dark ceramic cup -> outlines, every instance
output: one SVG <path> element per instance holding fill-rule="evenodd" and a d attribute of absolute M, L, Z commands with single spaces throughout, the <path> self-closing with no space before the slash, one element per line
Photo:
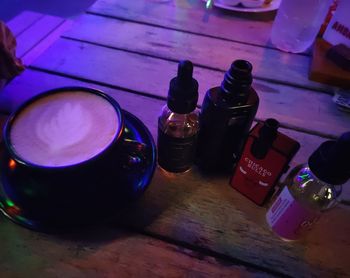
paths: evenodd
<path fill-rule="evenodd" d="M 9 119 L 4 127 L 0 161 L 0 210 L 12 220 L 27 227 L 42 230 L 74 226 L 112 217 L 121 208 L 140 197 L 149 184 L 154 173 L 156 162 L 156 150 L 151 134 L 141 121 L 131 114 L 122 110 L 117 102 L 112 98 L 97 90 L 79 87 L 66 87 L 49 91 L 31 99 L 19 108 Z M 114 113 L 113 119 L 114 123 L 109 125 L 113 127 L 113 136 L 105 146 L 85 159 L 78 159 L 72 163 L 57 163 L 52 165 L 44 160 L 58 160 L 56 156 L 52 157 L 32 138 L 32 134 L 38 131 L 35 113 L 38 104 L 48 105 L 48 109 L 38 112 L 41 122 L 64 126 L 60 129 L 65 131 L 73 126 L 65 127 L 66 122 L 71 122 L 70 118 L 79 117 L 83 120 L 99 114 L 99 105 L 93 105 L 93 110 L 87 116 L 76 107 L 61 108 L 56 99 L 69 101 L 69 95 L 95 98 L 111 107 L 107 108 Z M 62 136 L 61 140 L 70 143 L 68 139 L 53 129 L 39 128 L 40 132 L 50 139 L 54 139 L 47 147 L 53 149 L 50 144 L 54 141 L 58 145 L 63 144 L 56 136 Z M 86 128 L 73 122 L 75 130 L 68 132 L 68 136 L 77 137 L 76 132 L 80 132 Z M 103 131 L 84 141 L 94 143 L 103 137 Z M 61 118 L 53 120 L 45 114 L 47 110 L 52 114 L 55 108 Z M 30 158 L 31 156 L 41 158 L 45 163 Z M 81 148 L 78 143 L 72 150 Z M 56 102 L 56 108 L 49 105 Z M 28 145 L 23 138 L 28 139 Z M 100 112 L 104 114 L 103 108 Z"/>

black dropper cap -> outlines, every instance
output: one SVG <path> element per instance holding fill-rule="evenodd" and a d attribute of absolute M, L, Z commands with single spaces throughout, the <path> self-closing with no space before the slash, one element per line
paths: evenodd
<path fill-rule="evenodd" d="M 321 144 L 317 150 L 310 156 L 308 163 L 311 170 L 320 180 L 329 184 L 337 185 L 344 184 L 350 177 L 350 132 L 346 132 L 336 141 L 327 141 Z"/>
<path fill-rule="evenodd" d="M 255 138 L 253 143 L 251 147 L 251 152 L 254 157 L 258 159 L 264 159 L 267 154 L 271 147 L 272 147 L 273 143 L 277 137 L 278 133 L 279 123 L 277 120 L 270 118 L 272 119 L 267 119 L 264 123 L 264 124 L 260 129 L 258 133 L 258 138 Z"/>
<path fill-rule="evenodd" d="M 252 68 L 253 68 L 251 63 L 245 60 L 235 60 L 231 65 L 230 69 L 226 73 L 223 81 L 221 85 L 221 91 L 229 98 L 237 100 L 238 102 L 245 101 L 248 97 L 253 79 L 252 76 Z"/>
<path fill-rule="evenodd" d="M 179 62 L 177 76 L 171 80 L 168 95 L 167 104 L 170 110 L 176 113 L 182 114 L 186 114 L 192 112 L 196 107 L 198 99 L 198 82 L 193 77 L 193 65 L 190 61 L 187 60 Z"/>

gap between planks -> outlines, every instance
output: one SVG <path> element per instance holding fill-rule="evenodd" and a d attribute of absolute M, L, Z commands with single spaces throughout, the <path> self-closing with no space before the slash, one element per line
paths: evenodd
<path fill-rule="evenodd" d="M 26 31 L 33 25 L 44 17 L 46 15 L 38 13 L 29 11 L 24 11 L 6 23 L 9 28 L 15 37 L 19 36 Z"/>
<path fill-rule="evenodd" d="M 233 42 L 262 48 L 267 49 L 265 48 L 280 51 L 282 51 L 272 45 L 268 45 L 264 46 L 260 44 L 251 43 L 218 36 L 187 30 L 182 29 L 158 24 L 145 21 L 132 19 L 125 17 L 118 16 L 114 15 L 110 15 L 92 11 L 88 11 L 84 12 L 87 14 L 108 18 L 113 19 L 140 24 L 170 30 L 182 32 L 184 33 L 196 35 L 209 38 L 218 39 L 229 42 Z M 308 53 L 295 53 L 295 55 L 305 56 L 309 56 L 312 54 Z"/>
<path fill-rule="evenodd" d="M 136 54 L 143 56 L 157 59 L 167 61 L 178 63 L 180 60 L 169 57 L 165 57 L 159 56 L 149 53 L 133 50 L 128 49 L 120 47 L 112 46 L 104 44 L 76 38 L 64 35 L 60 38 L 77 42 L 85 43 L 100 47 L 121 51 L 129 53 Z M 293 87 L 299 89 L 303 89 L 316 92 L 324 93 L 328 95 L 334 95 L 333 89 L 316 87 L 311 86 L 299 85 L 295 83 L 262 77 L 255 75 L 253 79 L 269 82 L 275 84 Z M 193 65 L 201 68 L 216 71 L 221 73 L 225 73 L 226 71 L 216 67 L 213 67 L 198 63 L 193 62 Z"/>
<path fill-rule="evenodd" d="M 124 87 L 111 84 L 82 77 L 78 77 L 74 75 L 64 73 L 42 68 L 35 66 L 31 65 L 27 68 L 37 71 L 55 75 L 72 79 L 93 84 L 110 88 L 115 89 L 121 90 L 127 92 L 137 95 L 144 96 L 154 99 L 161 100 L 165 100 L 168 98 L 164 97 L 158 96 L 148 92 L 144 92 L 136 90 L 131 89 Z M 335 139 L 338 138 L 334 135 L 321 132 L 304 128 L 298 127 L 297 126 L 284 123 L 281 123 L 281 127 L 295 131 L 317 136 L 328 139 Z M 255 118 L 255 122 L 263 121 L 263 119 Z M 202 105 L 197 105 L 198 109 Z"/>
<path fill-rule="evenodd" d="M 88 43 L 78 42 L 73 40 L 61 39 L 50 49 L 35 61 L 34 65 L 38 67 L 82 77 L 133 89 L 139 91 L 149 92 L 166 97 L 166 85 L 175 73 L 175 63 L 171 61 L 119 50 L 112 48 L 106 48 Z M 261 106 L 257 116 L 261 118 L 280 117 L 281 122 L 290 123 L 294 125 L 336 136 L 348 130 L 349 122 L 345 114 L 337 110 L 329 95 L 309 90 L 298 89 L 292 86 L 281 85 L 255 79 L 256 89 L 262 93 Z M 142 36 L 141 26 L 134 27 L 140 29 L 134 36 L 126 34 L 129 24 L 119 23 L 121 28 L 120 35 L 113 36 L 113 30 L 119 33 L 117 28 L 111 28 L 115 25 L 112 20 L 107 20 L 105 29 L 98 31 L 106 19 L 95 22 L 97 27 L 93 28 L 93 34 L 89 35 L 88 30 L 97 18 L 89 15 L 87 23 L 85 15 L 81 28 L 73 28 L 67 33 L 71 36 L 115 46 L 145 52 L 150 52 L 154 55 L 163 56 L 168 56 L 168 52 L 158 47 L 152 48 L 152 42 L 157 42 L 156 38 L 150 38 L 150 41 L 143 42 L 142 38 L 139 47 L 133 39 Z M 203 88 L 209 88 L 218 85 L 222 80 L 222 71 L 215 71 L 197 66 L 195 70 L 197 78 Z M 170 56 L 175 59 L 188 56 L 184 52 L 188 47 L 184 47 L 175 54 L 171 52 Z M 202 50 L 195 61 L 199 64 L 205 63 Z M 150 80 L 150 82 L 129 82 L 130 77 Z M 219 61 L 221 69 L 226 70 L 226 63 L 222 56 Z M 271 72 L 279 62 L 276 61 L 268 64 Z M 291 73 L 295 79 L 301 74 L 293 74 L 298 69 L 298 65 Z M 201 103 L 205 93 L 201 89 L 199 102 Z M 124 38 L 127 42 L 119 44 L 118 39 Z M 164 36 L 165 31 L 155 30 Z M 258 66 L 258 72 L 264 69 Z M 157 49 L 163 54 L 158 55 Z M 266 73 L 264 77 L 271 78 Z M 84 34 L 79 35 L 80 29 Z M 139 63 L 139 67 L 132 66 Z M 110 31 L 112 36 L 107 36 Z M 151 49 L 147 48 L 150 43 Z M 260 59 L 254 62 L 259 63 Z M 289 70 L 284 74 L 288 75 Z"/>
<path fill-rule="evenodd" d="M 43 42 L 48 37 L 63 25 L 65 24 L 66 20 L 62 19 L 57 19 L 57 22 L 46 32 L 37 40 L 25 50 L 21 53 L 19 55 L 20 58 L 23 58 L 39 44 Z M 42 26 L 38 26 L 38 28 L 42 28 Z M 19 38 L 20 40 L 20 37 Z"/>
<path fill-rule="evenodd" d="M 78 277 L 93 277 L 101 275 L 105 277 L 115 277 L 115 272 L 120 277 L 138 276 L 143 277 L 158 275 L 169 277 L 185 276 L 188 272 L 196 276 L 205 274 L 205 276 L 240 277 L 275 277 L 259 270 L 233 264 L 229 261 L 210 257 L 195 251 L 147 236 L 124 229 L 111 227 L 107 225 L 93 226 L 87 229 L 74 231 L 63 234 L 38 234 L 18 226 L 6 219 L 0 215 L 0 238 L 2 245 L 0 252 L 0 270 L 3 277 L 36 277 L 40 273 L 40 277 L 52 277 L 53 273 L 58 277 L 72 277 L 72 273 L 79 273 Z M 18 255 L 14 256 L 8 256 L 9 252 Z M 131 271 L 130 266 L 134 267 Z"/>
<path fill-rule="evenodd" d="M 314 266 L 313 271 L 330 274 L 326 269 L 317 270 L 318 262 L 323 259 L 318 257 L 315 265 L 315 256 L 302 256 L 306 261 L 297 259 L 304 253 L 303 245 L 299 244 L 291 245 L 282 242 L 267 232 L 266 224 L 263 218 L 264 210 L 256 207 L 241 196 L 234 192 L 227 185 L 226 178 L 209 180 L 198 175 L 196 171 L 174 182 L 162 176 L 159 170 L 154 179 L 154 183 L 147 191 L 145 197 L 139 207 L 127 212 L 129 225 L 138 229 L 145 228 L 149 232 L 187 242 L 196 246 L 207 247 L 211 250 L 234 257 L 239 257 L 243 260 L 251 263 L 271 267 L 280 272 L 295 273 L 296 269 L 302 270 L 309 269 L 309 262 Z M 97 87 L 109 93 L 121 101 L 122 106 L 129 111 L 133 112 L 145 122 L 155 137 L 156 131 L 156 118 L 160 109 L 163 104 L 147 97 L 137 97 L 103 87 Z M 13 88 L 5 93 L 15 92 L 19 94 L 28 94 L 28 87 L 34 93 L 50 89 L 53 83 L 57 86 L 77 85 L 90 86 L 86 84 L 53 75 L 47 75 L 33 70 L 24 73 L 22 80 L 18 79 L 13 85 L 8 85 Z M 302 143 L 304 148 L 295 160 L 299 163 L 305 160 L 307 150 L 312 150 L 320 143 L 321 139 L 316 137 L 296 132 L 288 131 L 292 137 L 297 136 Z M 329 242 L 330 235 L 315 241 L 311 239 L 306 249 L 317 254 L 325 250 L 328 244 L 330 248 L 335 244 L 343 245 L 348 242 L 343 235 L 339 238 L 335 237 L 333 242 Z M 253 245 L 261 251 L 268 249 L 274 254 L 261 257 L 255 257 L 259 254 L 250 251 Z M 234 218 L 224 220 L 214 215 L 220 215 L 224 210 L 229 216 L 234 212 Z M 138 106 L 143 102 L 142 98 L 148 105 L 147 113 L 141 113 Z M 211 215 L 207 220 L 196 218 L 204 213 Z M 283 258 L 290 258 L 289 266 L 285 267 Z M 227 232 L 227 240 L 222 242 L 221 234 Z M 328 262 L 327 266 L 335 270 L 336 264 Z M 251 244 L 251 237 L 258 239 L 256 245 Z M 241 219 L 246 225 L 237 225 L 237 219 Z M 201 187 L 200 197 L 193 193 Z M 343 215 L 347 215 L 343 208 L 338 208 Z M 206 201 L 209 196 L 214 199 L 212 203 Z M 163 213 L 159 215 L 153 212 L 160 209 Z M 334 229 L 339 232 L 339 220 Z M 38 84 L 33 80 L 39 80 L 41 76 L 42 83 Z M 182 226 L 178 219 L 186 220 Z M 324 234 L 323 230 L 319 228 L 318 233 Z M 280 255 L 276 255 L 276 250 L 281 250 Z M 339 269 L 347 268 L 343 263 Z M 325 252 L 324 256 L 332 256 Z M 333 213 L 333 218 L 338 215 Z M 191 219 L 197 219 L 193 223 Z M 340 271 L 334 273 L 345 273 Z M 242 256 L 238 252 L 242 252 Z"/>
<path fill-rule="evenodd" d="M 232 42 L 236 42 L 254 46 L 278 50 L 275 46 L 267 42 L 269 36 L 264 31 L 271 28 L 271 24 L 266 21 L 272 21 L 274 12 L 258 14 L 249 14 L 249 20 L 253 20 L 254 24 L 260 26 L 253 30 L 245 21 L 248 17 L 240 16 L 236 13 L 232 13 L 215 8 L 209 10 L 204 8 L 204 3 L 200 1 L 186 1 L 186 4 L 181 1 L 174 1 L 166 3 L 155 3 L 155 1 L 147 3 L 141 0 L 136 0 L 130 5 L 128 1 L 122 0 L 113 0 L 105 1 L 97 0 L 85 13 L 90 14 L 133 22 L 167 29 L 179 31 L 190 34 L 195 34 L 205 36 L 211 38 L 216 38 Z M 212 27 L 216 25 L 222 25 L 232 23 L 235 28 L 229 28 L 229 33 L 213 28 L 208 29 L 204 27 Z M 248 30 L 248 39 L 244 36 L 238 36 L 240 39 L 233 38 L 232 33 L 237 37 L 237 32 L 239 28 Z M 258 31 L 263 31 L 264 34 L 258 39 L 255 38 Z M 165 19 L 159 19 L 158 14 L 165 13 Z M 190 26 L 191 23 L 199 22 L 199 26 Z M 175 19 L 166 17 L 170 14 L 174 15 Z M 301 53 L 302 56 L 307 56 L 311 53 Z M 143 10 L 145 4 L 150 8 Z M 211 25 L 200 25 L 204 22 Z M 231 15 L 238 15 L 234 17 Z"/>
<path fill-rule="evenodd" d="M 134 227 L 124 226 L 123 228 L 136 233 L 156 239 L 161 241 L 167 243 L 182 247 L 207 256 L 214 257 L 214 258 L 229 262 L 236 266 L 242 266 L 248 269 L 254 270 L 254 269 L 262 272 L 266 272 L 267 274 L 271 274 L 275 276 L 284 277 L 293 277 L 286 274 L 275 271 L 269 268 L 250 263 L 228 255 L 214 251 L 210 249 L 199 246 L 194 245 L 187 242 L 178 240 L 159 234 L 153 232 L 135 228 Z"/>

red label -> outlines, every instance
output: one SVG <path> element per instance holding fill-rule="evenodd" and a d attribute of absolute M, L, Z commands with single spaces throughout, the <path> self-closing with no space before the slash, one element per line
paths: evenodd
<path fill-rule="evenodd" d="M 275 150 L 271 148 L 265 158 L 261 160 L 257 159 L 250 153 L 251 145 L 253 141 L 253 138 L 249 137 L 242 156 L 235 170 L 234 175 L 231 181 L 231 186 L 256 203 L 260 205 L 262 204 L 284 169 L 287 162 L 286 157 Z"/>

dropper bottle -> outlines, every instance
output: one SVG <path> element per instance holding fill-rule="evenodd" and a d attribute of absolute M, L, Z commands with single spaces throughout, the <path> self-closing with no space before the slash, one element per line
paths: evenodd
<path fill-rule="evenodd" d="M 350 132 L 346 132 L 336 141 L 326 141 L 310 156 L 308 163 L 298 166 L 291 171 L 285 182 L 285 186 L 268 211 L 266 217 L 268 224 L 275 233 L 283 239 L 288 240 L 297 240 L 307 229 L 308 231 L 321 215 L 321 213 L 333 207 L 337 204 L 337 199 L 341 193 L 343 184 L 350 178 L 350 166 L 349 162 L 350 152 Z"/>
<path fill-rule="evenodd" d="M 171 80 L 168 94 L 167 103 L 162 109 L 161 114 L 158 120 L 158 163 L 161 168 L 168 172 L 179 173 L 188 171 L 191 167 L 194 161 L 197 142 L 197 137 L 199 129 L 199 111 L 196 107 L 198 99 L 198 83 L 193 77 L 193 64 L 188 60 L 179 62 L 177 76 Z"/>

